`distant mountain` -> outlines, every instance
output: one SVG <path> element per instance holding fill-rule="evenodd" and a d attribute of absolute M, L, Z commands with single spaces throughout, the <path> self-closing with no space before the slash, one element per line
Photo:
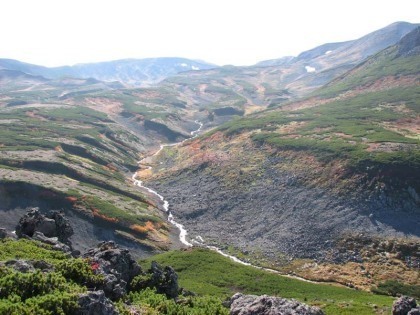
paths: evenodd
<path fill-rule="evenodd" d="M 265 60 L 257 63 L 255 66 L 267 67 L 270 66 L 281 66 L 286 65 L 292 62 L 295 58 L 296 57 L 290 56 L 286 56 L 278 59 Z"/>
<path fill-rule="evenodd" d="M 308 72 L 321 71 L 332 67 L 336 67 L 345 63 L 358 63 L 360 60 L 372 55 L 381 50 L 396 43 L 405 35 L 414 29 L 419 24 L 413 24 L 406 22 L 396 22 L 383 28 L 368 34 L 358 39 L 336 43 L 328 43 L 300 53 L 295 59 L 289 56 L 271 60 L 263 61 L 256 64 L 258 66 L 281 66 L 287 64 L 297 64 L 308 63 L 309 68 Z"/>
<path fill-rule="evenodd" d="M 23 72 L 32 75 L 40 75 L 46 78 L 55 79 L 63 77 L 92 78 L 105 82 L 116 81 L 129 85 L 144 86 L 154 84 L 168 77 L 182 72 L 196 70 L 209 69 L 218 67 L 208 63 L 182 58 L 172 58 L 168 57 L 166 58 L 128 59 L 119 60 L 106 62 L 79 64 L 72 66 L 55 67 L 51 68 L 30 64 L 10 59 L 0 59 L 0 69 L 14 70 Z"/>

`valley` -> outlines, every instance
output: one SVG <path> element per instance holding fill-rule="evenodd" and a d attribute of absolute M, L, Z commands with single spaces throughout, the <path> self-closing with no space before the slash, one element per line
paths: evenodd
<path fill-rule="evenodd" d="M 18 219 L 35 206 L 45 216 L 51 210 L 62 210 L 75 230 L 70 242 L 75 250 L 83 252 L 103 241 L 112 241 L 129 249 L 133 257 L 149 264 L 153 260 L 170 265 L 185 279 L 183 285 L 196 293 L 222 299 L 237 292 L 278 295 L 299 299 L 321 308 L 328 314 L 388 314 L 392 299 L 386 296 L 418 291 L 420 280 L 420 27 L 416 24 L 397 22 L 358 39 L 340 43 L 329 43 L 304 52 L 297 56 L 265 61 L 248 67 L 221 66 L 180 58 L 159 58 L 79 65 L 71 67 L 48 68 L 0 58 L 0 220 L 7 231 L 15 231 Z M 232 270 L 232 278 L 221 276 L 223 270 Z M 276 271 L 307 282 L 278 276 Z M 251 278 L 262 286 L 252 287 Z M 398 292 L 388 291 L 392 283 Z"/>

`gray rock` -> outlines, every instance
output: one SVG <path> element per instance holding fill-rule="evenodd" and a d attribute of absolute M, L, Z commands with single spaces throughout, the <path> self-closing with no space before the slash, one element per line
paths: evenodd
<path fill-rule="evenodd" d="M 66 244 L 71 246 L 70 240 L 69 239 L 74 233 L 74 231 L 71 225 L 69 220 L 65 217 L 64 213 L 59 211 L 51 211 L 48 215 L 49 218 L 53 219 L 55 223 L 56 229 L 55 233 L 59 241 Z"/>
<path fill-rule="evenodd" d="M 79 315 L 118 315 L 118 312 L 110 300 L 105 296 L 104 291 L 101 290 L 97 291 L 90 291 L 86 293 L 79 296 L 78 303 L 80 307 L 79 310 L 74 314 Z"/>
<path fill-rule="evenodd" d="M 34 272 L 35 270 L 34 266 L 29 262 L 24 260 L 10 260 L 6 262 L 5 261 L 5 266 L 11 268 L 12 268 L 17 271 L 23 273 Z"/>
<path fill-rule="evenodd" d="M 35 231 L 38 231 L 45 235 L 47 237 L 54 237 L 57 235 L 56 230 L 56 225 L 54 220 L 46 217 L 43 217 L 42 220 L 39 221 L 36 227 Z"/>
<path fill-rule="evenodd" d="M 33 272 L 38 269 L 39 270 L 43 271 L 48 272 L 53 270 L 53 265 L 50 264 L 42 260 L 38 260 L 34 261 L 30 260 L 8 260 L 8 261 L 0 263 L 0 265 L 5 266 L 9 268 L 12 268 L 17 271 L 20 272 L 24 273 Z"/>
<path fill-rule="evenodd" d="M 420 308 L 418 307 L 419 308 L 414 308 L 410 310 L 407 314 L 408 315 L 420 315 Z"/>
<path fill-rule="evenodd" d="M 417 304 L 415 299 L 411 297 L 406 296 L 402 296 L 399 298 L 393 303 L 392 312 L 393 315 L 407 315 L 411 310 L 416 308 Z"/>
<path fill-rule="evenodd" d="M 41 213 L 38 208 L 32 208 L 20 219 L 18 224 L 16 227 L 16 233 L 18 237 L 22 237 L 26 236 L 31 237 L 37 232 L 41 233 L 48 238 L 57 237 L 58 241 L 62 243 L 66 244 L 71 247 L 71 243 L 69 238 L 74 232 L 68 220 L 65 218 L 63 213 L 56 211 L 52 211 L 46 216 Z"/>
<path fill-rule="evenodd" d="M 7 237 L 8 235 L 8 233 L 6 229 L 2 228 L 0 228 L 0 239 L 3 239 Z"/>
<path fill-rule="evenodd" d="M 16 232 L 11 232 L 7 230 L 4 228 L 0 228 L 0 239 L 10 238 L 13 239 L 17 239 L 17 237 L 15 233 Z"/>
<path fill-rule="evenodd" d="M 97 248 L 89 249 L 82 257 L 87 258 L 95 265 L 96 274 L 102 274 L 105 278 L 105 286 L 102 288 L 105 292 L 106 296 L 114 300 L 123 296 L 126 292 L 127 286 L 132 280 L 136 276 L 142 272 L 141 268 L 126 249 L 120 249 L 113 241 L 100 243 Z"/>
<path fill-rule="evenodd" d="M 151 265 L 151 269 L 148 271 L 151 273 L 150 286 L 155 287 L 158 293 L 165 294 L 170 298 L 177 298 L 179 290 L 178 280 L 178 276 L 172 267 L 166 265 L 163 269 L 157 262 L 153 261 Z"/>
<path fill-rule="evenodd" d="M 32 239 L 37 240 L 39 241 L 53 246 L 53 249 L 57 250 L 62 251 L 65 253 L 72 254 L 72 250 L 71 247 L 65 244 L 60 242 L 57 237 L 47 237 L 42 233 L 38 231 L 35 231 L 32 237 Z"/>
<path fill-rule="evenodd" d="M 286 299 L 278 297 L 274 297 L 265 295 L 261 296 L 249 295 L 244 295 L 240 293 L 236 293 L 231 299 L 230 304 L 230 315 L 302 315 L 321 315 L 325 314 L 317 307 L 312 307 L 292 299 Z"/>

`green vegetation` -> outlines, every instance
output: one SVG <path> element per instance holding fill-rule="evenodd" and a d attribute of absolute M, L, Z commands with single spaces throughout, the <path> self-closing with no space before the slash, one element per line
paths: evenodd
<path fill-rule="evenodd" d="M 131 292 L 129 295 L 130 302 L 136 305 L 140 305 L 144 308 L 145 314 L 156 314 L 179 315 L 225 315 L 229 314 L 228 309 L 221 305 L 221 300 L 215 297 L 209 296 L 199 297 L 201 296 L 193 297 L 189 296 L 182 299 L 182 303 L 177 303 L 173 300 L 167 299 L 165 295 L 159 294 L 148 288 L 144 290 L 136 292 Z"/>
<path fill-rule="evenodd" d="M 0 241 L 0 261 L 3 261 L 13 259 L 24 259 L 43 260 L 49 263 L 56 264 L 63 261 L 68 258 L 65 254 L 59 251 L 52 251 L 50 246 L 41 243 L 28 240 L 24 239 L 20 239 L 16 241 L 11 239 L 4 239 Z"/>
<path fill-rule="evenodd" d="M 72 258 L 58 251 L 52 250 L 51 246 L 24 239 L 17 240 L 5 239 L 0 241 L 0 261 L 4 261 L 18 259 L 38 262 L 40 267 L 34 271 L 23 273 L 4 266 L 0 267 L 0 314 L 22 315 L 39 314 L 44 315 L 67 314 L 74 314 L 78 309 L 78 296 L 89 288 L 99 287 L 104 284 L 103 276 L 95 274 L 94 267 L 89 260 Z M 211 296 L 191 296 L 181 297 L 177 303 L 172 299 L 168 299 L 165 295 L 156 293 L 153 288 L 141 289 L 132 288 L 127 296 L 116 302 L 118 308 L 121 314 L 131 314 L 123 301 L 129 301 L 132 306 L 142 310 L 142 314 L 195 315 L 228 315 L 228 310 L 222 304 L 219 298 Z M 49 268 L 48 272 L 43 271 L 44 268 Z"/>
<path fill-rule="evenodd" d="M 313 108 L 296 111 L 268 111 L 230 122 L 217 129 L 225 132 L 228 136 L 245 131 L 253 131 L 252 139 L 259 143 L 266 143 L 280 149 L 309 151 L 321 160 L 327 161 L 337 158 L 347 160 L 350 166 L 362 171 L 368 164 L 378 164 L 382 167 L 407 167 L 413 171 L 420 169 L 420 150 L 418 150 L 419 140 L 406 136 L 404 130 L 398 131 L 393 128 L 387 127 L 387 123 L 398 125 L 399 120 L 413 120 L 420 112 L 420 90 L 416 87 L 407 87 L 378 92 L 372 92 L 360 95 L 347 99 L 333 102 Z M 388 152 L 380 151 L 367 151 L 369 144 L 382 142 L 391 143 L 400 143 L 410 145 L 405 149 Z"/>
<path fill-rule="evenodd" d="M 71 259 L 62 252 L 52 250 L 51 246 L 37 242 L 21 239 L 17 241 L 9 239 L 0 240 L 0 261 L 17 259 L 28 260 L 43 262 L 42 265 L 51 264 L 53 271 L 45 273 L 38 269 L 33 272 L 22 273 L 6 267 L 0 267 L 0 314 L 49 314 L 70 314 L 75 312 L 77 308 L 77 298 L 79 293 L 86 291 L 85 285 L 97 283 L 103 279 L 93 274 L 93 272 L 87 261 L 76 259 Z"/>
<path fill-rule="evenodd" d="M 374 303 L 380 309 L 389 309 L 392 303 L 392 298 L 360 291 L 335 286 L 320 284 L 315 284 L 284 277 L 268 272 L 235 263 L 229 259 L 209 250 L 195 248 L 188 251 L 180 251 L 164 253 L 143 261 L 142 264 L 147 265 L 153 260 L 165 265 L 171 265 L 179 275 L 180 285 L 189 289 L 201 295 L 208 295 L 224 299 L 232 295 L 236 292 L 242 292 L 252 294 L 265 294 L 276 295 L 288 298 L 295 298 L 310 304 L 322 307 L 326 314 L 375 314 Z"/>
<path fill-rule="evenodd" d="M 420 298 L 420 285 L 410 285 L 399 282 L 395 280 L 388 280 L 382 283 L 381 283 L 376 287 L 371 288 L 373 293 L 394 296 L 402 295 L 406 295 L 411 296 L 416 298 Z"/>
<path fill-rule="evenodd" d="M 324 97 L 333 97 L 359 86 L 365 85 L 388 76 L 394 76 L 399 77 L 407 75 L 418 75 L 418 67 L 420 60 L 420 55 L 401 58 L 402 57 L 397 57 L 398 48 L 394 46 L 385 50 L 370 58 L 350 72 L 349 72 L 312 94 L 314 95 Z"/>

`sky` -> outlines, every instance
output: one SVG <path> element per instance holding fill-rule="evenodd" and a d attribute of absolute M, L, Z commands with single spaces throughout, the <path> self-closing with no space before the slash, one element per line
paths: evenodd
<path fill-rule="evenodd" d="M 420 1 L 416 0 L 295 0 L 289 1 L 277 0 L 100 0 L 0 0 L 0 58 L 9 58 L 46 66 L 54 66 L 114 60 L 127 58 L 182 57 L 202 60 L 219 65 L 251 65 L 259 61 L 297 54 L 327 42 L 335 42 L 355 39 L 397 21 L 420 23 Z"/>

